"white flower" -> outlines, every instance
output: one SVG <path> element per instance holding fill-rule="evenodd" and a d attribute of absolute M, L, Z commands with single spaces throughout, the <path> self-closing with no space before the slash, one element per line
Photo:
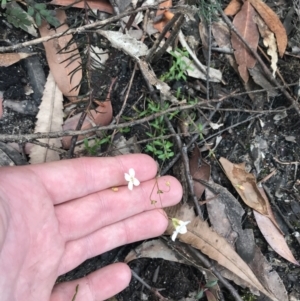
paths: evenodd
<path fill-rule="evenodd" d="M 135 178 L 135 173 L 134 169 L 130 168 L 129 171 L 129 173 L 125 173 L 125 180 L 128 181 L 128 189 L 131 190 L 133 189 L 133 185 L 136 186 L 137 186 L 141 183 L 140 182 L 139 180 Z"/>
<path fill-rule="evenodd" d="M 186 222 L 179 220 L 175 218 L 172 218 L 172 221 L 175 228 L 175 230 L 172 235 L 171 239 L 172 239 L 174 242 L 178 234 L 183 234 L 187 233 L 187 229 L 186 225 L 190 223 L 190 221 L 186 221 Z"/>

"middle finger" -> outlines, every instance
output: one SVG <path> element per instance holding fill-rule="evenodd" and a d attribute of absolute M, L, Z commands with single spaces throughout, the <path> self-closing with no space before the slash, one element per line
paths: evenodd
<path fill-rule="evenodd" d="M 126 186 L 118 187 L 118 192 L 113 189 L 108 189 L 94 193 L 84 197 L 55 206 L 56 215 L 60 225 L 60 232 L 66 241 L 78 239 L 91 233 L 105 226 L 116 222 L 137 214 L 144 211 L 163 207 L 172 206 L 180 201 L 182 193 L 182 189 L 180 183 L 173 177 L 169 176 L 165 176 L 160 178 L 147 181 L 142 183 L 131 191 Z M 156 202 L 155 205 L 151 203 Z"/>

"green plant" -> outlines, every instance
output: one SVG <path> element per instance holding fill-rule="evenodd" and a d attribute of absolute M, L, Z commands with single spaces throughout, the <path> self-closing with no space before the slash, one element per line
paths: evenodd
<path fill-rule="evenodd" d="M 89 141 L 86 137 L 84 140 L 84 144 L 85 150 L 88 154 L 92 156 L 96 155 L 98 151 L 102 144 L 108 143 L 110 141 L 111 137 L 111 135 L 109 135 L 105 137 L 100 139 L 95 138 L 94 141 L 93 145 L 90 145 Z"/>
<path fill-rule="evenodd" d="M 201 19 L 202 17 L 206 22 L 210 23 L 210 22 L 218 20 L 218 11 L 221 7 L 219 1 L 211 1 L 201 0 L 197 0 L 197 3 L 199 8 L 198 13 Z"/>
<path fill-rule="evenodd" d="M 52 11 L 48 10 L 47 11 L 47 7 L 45 3 L 35 3 L 35 2 L 31 0 L 29 1 L 27 0 L 28 7 L 27 11 L 29 16 L 33 17 L 38 27 L 41 25 L 42 21 L 43 20 L 47 21 L 49 24 L 54 26 L 55 27 L 59 26 L 61 24 L 55 16 L 53 16 Z"/>
<path fill-rule="evenodd" d="M 167 134 L 168 130 L 164 120 L 164 116 L 160 116 L 149 123 L 150 127 L 150 131 L 146 132 L 146 135 L 152 140 L 147 143 L 146 147 L 146 151 L 153 154 L 157 159 L 164 160 L 172 158 L 174 155 L 172 148 L 174 144 L 170 141 L 161 137 Z M 135 108 L 138 113 L 138 117 L 140 118 L 164 111 L 169 108 L 169 104 L 165 102 L 162 107 L 161 104 L 157 103 L 150 99 L 147 99 L 146 103 L 147 105 L 146 109 L 142 112 Z M 172 114 L 168 114 L 168 118 L 171 120 L 178 112 L 172 112 Z"/>
<path fill-rule="evenodd" d="M 164 120 L 164 116 L 160 116 L 149 123 L 151 127 L 151 131 L 145 133 L 151 138 L 157 138 L 149 142 L 146 146 L 146 151 L 150 152 L 159 159 L 164 161 L 164 160 L 172 158 L 174 156 L 174 152 L 172 151 L 173 143 L 168 140 L 159 138 L 167 133 L 167 128 Z M 153 100 L 148 100 L 148 107 L 146 111 L 148 115 L 166 110 L 169 106 L 166 102 L 162 108 L 159 103 L 155 103 Z"/>
<path fill-rule="evenodd" d="M 195 298 L 196 300 L 200 300 L 204 295 L 205 293 L 207 300 L 213 301 L 217 301 L 216 297 L 214 295 L 210 289 L 217 285 L 218 281 L 219 280 L 214 280 L 209 282 L 208 282 L 204 285 L 200 283 L 200 289 L 197 294 Z"/>
<path fill-rule="evenodd" d="M 189 58 L 189 55 L 187 51 L 176 48 L 175 52 L 174 50 L 169 52 L 173 57 L 173 62 L 171 67 L 169 71 L 163 74 L 160 79 L 163 81 L 179 80 L 182 79 L 186 82 L 186 71 L 192 68 L 189 65 L 188 60 L 183 59 L 185 58 Z"/>
<path fill-rule="evenodd" d="M 27 9 L 27 13 L 15 0 L 1 0 L 1 8 L 5 10 L 2 14 L 7 20 L 10 23 L 17 28 L 20 28 L 26 31 L 29 26 L 33 25 L 34 21 L 39 28 L 43 20 L 47 21 L 50 24 L 56 27 L 60 25 L 60 23 L 57 18 L 53 16 L 52 11 L 48 10 L 46 4 L 42 3 L 37 3 L 32 0 L 26 0 Z"/>
<path fill-rule="evenodd" d="M 257 300 L 257 297 L 251 293 L 247 290 L 243 295 L 242 298 L 244 301 L 253 301 Z"/>

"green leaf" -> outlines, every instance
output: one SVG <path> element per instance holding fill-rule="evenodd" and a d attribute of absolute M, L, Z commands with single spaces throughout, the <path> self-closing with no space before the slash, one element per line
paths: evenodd
<path fill-rule="evenodd" d="M 203 289 L 202 291 L 201 289 L 200 292 L 194 297 L 197 299 L 201 299 L 203 297 L 204 293 Z"/>
<path fill-rule="evenodd" d="M 105 143 L 109 142 L 111 137 L 109 136 L 111 135 L 108 136 L 104 138 L 99 141 L 99 145 L 105 144 Z"/>
<path fill-rule="evenodd" d="M 35 9 L 40 10 L 46 10 L 46 4 L 44 3 L 35 3 L 34 6 Z"/>
<path fill-rule="evenodd" d="M 6 8 L 7 1 L 6 0 L 2 0 L 1 4 L 1 8 L 4 9 Z"/>
<path fill-rule="evenodd" d="M 40 13 L 36 13 L 35 17 L 35 21 L 38 27 L 40 27 L 42 23 L 41 17 Z"/>
<path fill-rule="evenodd" d="M 34 8 L 32 6 L 28 6 L 28 10 L 27 11 L 30 16 L 33 16 L 34 14 Z"/>
<path fill-rule="evenodd" d="M 50 16 L 45 19 L 47 20 L 49 24 L 53 25 L 54 27 L 58 27 L 60 24 L 59 20 L 57 18 L 50 15 Z"/>
<path fill-rule="evenodd" d="M 146 145 L 146 150 L 151 151 L 149 152 L 154 152 L 154 148 L 150 145 Z"/>
<path fill-rule="evenodd" d="M 214 286 L 218 283 L 218 280 L 213 280 L 211 281 L 207 283 L 206 283 L 205 287 L 210 288 Z"/>
<path fill-rule="evenodd" d="M 88 149 L 89 147 L 89 143 L 87 138 L 84 138 L 84 142 L 83 140 L 85 148 Z"/>
<path fill-rule="evenodd" d="M 51 16 L 51 12 L 47 10 L 40 10 L 40 14 L 45 17 L 50 17 Z"/>
<path fill-rule="evenodd" d="M 159 146 L 163 146 L 163 142 L 159 140 L 154 140 L 153 143 L 153 145 Z"/>
<path fill-rule="evenodd" d="M 146 132 L 146 134 L 147 136 L 152 138 L 153 136 L 153 134 L 149 132 Z"/>

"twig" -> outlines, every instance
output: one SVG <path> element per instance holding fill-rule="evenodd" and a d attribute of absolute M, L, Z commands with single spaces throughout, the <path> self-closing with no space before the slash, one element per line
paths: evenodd
<path fill-rule="evenodd" d="M 197 198 L 195 194 L 194 187 L 194 185 L 190 171 L 188 157 L 187 151 L 187 147 L 184 145 L 182 148 L 181 153 L 182 159 L 184 164 L 186 177 L 190 192 L 193 199 L 196 210 L 199 217 L 203 218 L 203 215 Z"/>
<path fill-rule="evenodd" d="M 208 45 L 207 56 L 208 54 L 206 76 L 207 77 L 206 82 L 206 88 L 207 92 L 206 95 L 206 99 L 209 100 L 210 98 L 210 85 L 209 81 L 210 77 L 209 73 L 211 61 L 211 42 L 212 38 L 211 31 L 211 14 L 209 13 L 208 30 Z"/>
<path fill-rule="evenodd" d="M 47 149 L 53 150 L 63 155 L 66 154 L 67 151 L 64 150 L 60 148 L 55 147 L 50 144 L 44 143 L 37 140 L 33 140 L 31 141 L 30 142 L 30 143 L 41 146 L 42 147 L 49 148 Z"/>
<path fill-rule="evenodd" d="M 87 46 L 87 75 L 88 91 L 91 91 L 91 54 L 90 56 L 91 47 L 90 38 L 88 34 L 87 37 L 88 41 Z M 87 114 L 88 111 L 92 103 L 92 93 L 89 93 L 89 100 L 86 104 L 85 110 L 82 112 L 78 122 L 76 126 L 75 130 L 80 130 L 86 118 Z M 67 157 L 72 159 L 74 152 L 74 151 L 78 137 L 78 135 L 76 135 L 72 137 L 70 144 L 70 146 Z M 87 11 L 86 2 L 84 2 L 85 8 L 85 19 L 87 22 L 88 18 Z"/>
<path fill-rule="evenodd" d="M 156 40 L 145 58 L 145 60 L 147 63 L 151 63 L 152 61 L 152 57 L 162 41 L 166 34 L 179 18 L 181 14 L 180 13 L 176 13 L 173 18 L 166 24 L 158 38 Z"/>
<path fill-rule="evenodd" d="M 89 134 L 95 132 L 95 131 L 119 129 L 129 127 L 147 122 L 169 113 L 176 111 L 182 111 L 192 109 L 207 103 L 207 101 L 201 101 L 196 104 L 188 105 L 182 105 L 177 107 L 173 107 L 161 112 L 150 115 L 141 119 L 133 120 L 129 122 L 125 122 L 118 125 L 113 124 L 106 126 L 96 126 L 89 129 L 77 131 L 75 130 L 68 130 L 64 131 L 48 132 L 28 134 L 9 134 L 11 135 L 4 134 L 0 134 L 0 141 L 9 142 L 16 142 L 18 143 L 29 142 L 35 139 L 48 138 L 58 138 L 66 136 L 83 135 Z M 283 110 L 267 110 L 265 111 L 258 111 L 262 113 L 251 118 L 224 129 L 215 134 L 211 136 L 211 138 L 227 130 L 249 121 L 255 118 L 262 116 L 263 114 L 276 113 Z M 189 142 L 187 146 L 190 147 L 192 143 L 196 141 L 199 135 L 197 135 L 196 139 Z M 176 162 L 180 156 L 180 153 L 175 161 Z M 216 100 L 211 100 L 212 102 L 216 102 Z M 213 110 L 212 114 L 215 112 Z M 170 166 L 172 167 L 174 163 Z"/>
<path fill-rule="evenodd" d="M 152 287 L 148 284 L 132 270 L 131 269 L 132 275 L 132 276 L 142 284 L 148 289 L 156 296 L 160 299 L 158 300 L 167 301 L 172 301 L 171 299 L 167 299 L 161 295 L 157 289 Z"/>
<path fill-rule="evenodd" d="M 216 136 L 220 135 L 222 132 L 227 131 L 249 121 L 250 121 L 255 118 L 261 117 L 264 114 L 259 114 L 255 116 L 253 116 L 251 117 L 238 123 L 223 129 L 206 138 L 206 140 L 208 140 L 213 138 Z M 161 175 L 165 175 L 168 171 L 177 161 L 180 157 L 180 154 L 177 154 L 169 163 L 161 172 Z M 197 139 L 199 139 L 199 134 L 195 134 L 188 144 L 187 143 L 187 148 L 189 148 L 192 144 L 196 142 Z M 197 144 L 200 145 L 205 141 L 201 141 Z M 0 136 L 1 138 L 1 134 Z"/>
<path fill-rule="evenodd" d="M 42 133 L 38 133 L 26 134 L 17 135 L 9 134 L 11 135 L 4 134 L 0 134 L 0 141 L 11 142 L 18 142 L 16 143 L 26 142 L 34 139 L 49 138 L 57 138 L 67 136 L 84 135 L 95 132 L 95 131 L 119 129 L 136 125 L 144 123 L 157 118 L 166 114 L 176 111 L 180 111 L 193 108 L 206 102 L 200 103 L 193 105 L 188 105 L 170 108 L 164 111 L 157 113 L 151 115 L 137 120 L 133 120 L 129 122 L 125 122 L 118 125 L 114 125 L 114 124 L 106 126 L 96 126 L 89 129 L 83 130 L 78 131 L 74 130 L 59 131 L 46 133 L 46 132 Z"/>
<path fill-rule="evenodd" d="M 181 14 L 178 19 L 175 25 L 174 26 L 173 30 L 168 38 L 162 47 L 153 55 L 152 60 L 153 61 L 157 61 L 166 51 L 169 46 L 170 45 L 171 45 L 177 36 L 183 23 L 184 23 L 184 16 L 185 15 Z"/>

